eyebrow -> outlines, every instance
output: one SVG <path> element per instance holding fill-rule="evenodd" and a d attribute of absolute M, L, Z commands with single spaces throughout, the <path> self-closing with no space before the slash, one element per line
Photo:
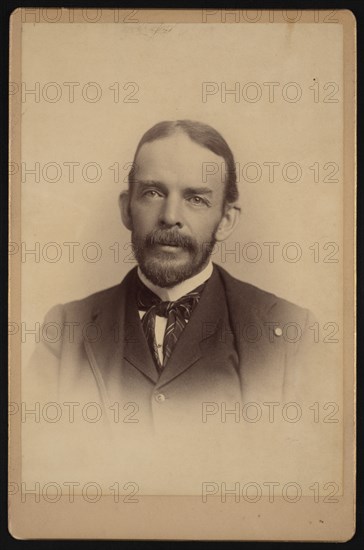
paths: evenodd
<path fill-rule="evenodd" d="M 146 187 L 153 186 L 155 186 L 164 189 L 166 186 L 162 182 L 154 180 L 141 180 L 135 179 L 134 182 L 138 184 L 142 189 Z M 184 193 L 211 195 L 213 192 L 210 188 L 206 187 L 188 187 L 183 190 Z"/>
<path fill-rule="evenodd" d="M 195 188 L 193 187 L 189 187 L 184 190 L 184 191 L 189 193 L 204 194 L 212 194 L 213 192 L 210 188 L 204 187 L 199 187 Z"/>
<path fill-rule="evenodd" d="M 143 187 L 147 187 L 152 185 L 155 186 L 160 187 L 164 187 L 163 183 L 155 180 L 141 180 L 135 179 L 134 178 L 133 183 L 137 183 L 139 186 Z"/>

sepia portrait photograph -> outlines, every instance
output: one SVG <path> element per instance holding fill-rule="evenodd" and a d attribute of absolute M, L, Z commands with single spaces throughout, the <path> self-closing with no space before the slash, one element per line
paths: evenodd
<path fill-rule="evenodd" d="M 10 386 L 9 530 L 16 539 L 110 539 L 347 541 L 355 533 L 355 317 L 355 17 L 350 10 L 189 10 L 61 8 L 18 8 L 10 17 L 10 244 L 9 372 Z"/>

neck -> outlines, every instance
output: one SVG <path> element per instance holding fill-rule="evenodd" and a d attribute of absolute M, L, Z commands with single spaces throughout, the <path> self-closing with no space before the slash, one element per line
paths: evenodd
<path fill-rule="evenodd" d="M 210 259 L 206 267 L 205 267 L 197 274 L 188 279 L 185 280 L 173 287 L 165 288 L 160 287 L 154 284 L 144 275 L 139 266 L 138 267 L 138 276 L 143 283 L 163 301 L 175 301 L 190 292 L 210 278 L 213 270 L 213 265 Z"/>

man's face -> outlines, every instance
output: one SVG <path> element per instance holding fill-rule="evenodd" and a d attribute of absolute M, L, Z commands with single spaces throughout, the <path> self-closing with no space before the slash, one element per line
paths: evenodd
<path fill-rule="evenodd" d="M 198 273 L 206 266 L 216 240 L 215 234 L 223 215 L 224 186 L 221 175 L 223 159 L 207 149 L 194 142 L 186 135 L 179 132 L 168 137 L 144 144 L 141 148 L 137 157 L 129 206 L 130 226 L 135 256 L 143 273 L 155 284 L 162 287 L 171 287 Z M 213 163 L 218 169 L 216 174 L 203 178 L 203 169 L 206 163 Z"/>

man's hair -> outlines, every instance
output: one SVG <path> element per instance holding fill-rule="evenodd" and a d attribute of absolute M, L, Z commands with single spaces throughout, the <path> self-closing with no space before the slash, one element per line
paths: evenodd
<path fill-rule="evenodd" d="M 185 133 L 191 140 L 208 149 L 217 155 L 223 158 L 226 164 L 225 186 L 224 193 L 224 204 L 233 203 L 238 199 L 239 194 L 236 182 L 236 169 L 233 154 L 229 146 L 221 134 L 212 127 L 206 124 L 197 121 L 187 120 L 179 120 L 175 121 L 163 121 L 156 124 L 145 132 L 138 144 L 134 157 L 132 168 L 128 176 L 129 190 L 133 182 L 133 176 L 136 165 L 135 162 L 140 149 L 143 145 L 169 136 L 179 131 Z"/>

